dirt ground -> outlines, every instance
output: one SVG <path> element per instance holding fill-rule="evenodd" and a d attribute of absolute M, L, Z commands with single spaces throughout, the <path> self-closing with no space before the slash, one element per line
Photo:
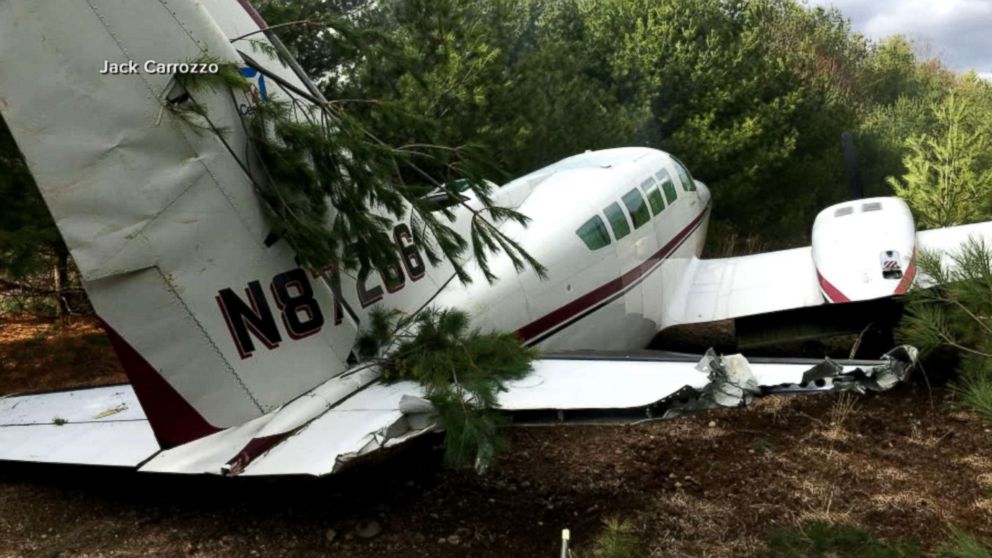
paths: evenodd
<path fill-rule="evenodd" d="M 209 556 L 460 557 L 557 556 L 561 528 L 571 528 L 575 548 L 588 547 L 609 517 L 631 520 L 644 542 L 644 556 L 746 556 L 761 549 L 770 530 L 814 520 L 864 526 L 884 541 L 915 539 L 929 550 L 942 541 L 951 525 L 987 538 L 992 532 L 992 434 L 973 414 L 954 408 L 948 389 L 918 382 L 878 396 L 823 395 L 763 398 L 746 410 L 725 411 L 633 426 L 526 427 L 511 430 L 511 448 L 486 475 L 442 469 L 439 437 L 427 437 L 355 465 L 338 476 L 322 479 L 237 479 L 148 475 L 116 470 L 0 464 L 0 556 Z M 0 393 L 121 380 L 120 373 L 92 325 L 78 325 L 65 334 L 54 333 L 40 323 L 0 324 Z M 363 536 L 374 520 L 382 532 L 368 539 Z"/>
<path fill-rule="evenodd" d="M 128 381 L 107 338 L 94 320 L 80 318 L 64 327 L 57 327 L 49 321 L 38 319 L 10 320 L 0 320 L 0 395 L 30 391 L 39 391 L 121 383 Z"/>

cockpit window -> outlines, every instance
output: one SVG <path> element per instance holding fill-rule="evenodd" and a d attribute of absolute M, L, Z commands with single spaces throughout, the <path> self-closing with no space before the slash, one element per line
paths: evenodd
<path fill-rule="evenodd" d="M 615 237 L 618 240 L 626 236 L 630 233 L 630 227 L 625 214 L 617 202 L 613 202 L 604 209 L 604 213 L 609 221 Z"/>
<path fill-rule="evenodd" d="M 655 174 L 655 178 L 661 185 L 661 187 L 664 192 L 666 200 L 669 205 L 677 199 L 677 193 L 671 176 L 666 169 L 661 169 Z"/>
<path fill-rule="evenodd" d="M 646 195 L 653 214 L 656 216 L 662 212 L 665 206 L 662 196 L 657 185 L 653 179 L 649 178 L 642 183 L 641 186 Z"/>
<path fill-rule="evenodd" d="M 602 219 L 597 215 L 590 219 L 577 229 L 576 233 L 583 241 L 590 250 L 597 250 L 610 244 L 611 240 L 605 224 Z"/>
<path fill-rule="evenodd" d="M 646 203 L 639 190 L 635 188 L 622 196 L 622 201 L 627 208 L 632 218 L 635 230 L 639 228 L 650 221 L 651 216 Z"/>
<path fill-rule="evenodd" d="M 673 161 L 675 164 L 676 171 L 682 183 L 683 190 L 688 191 L 695 191 L 696 189 L 695 183 L 685 166 L 677 159 L 673 157 Z"/>

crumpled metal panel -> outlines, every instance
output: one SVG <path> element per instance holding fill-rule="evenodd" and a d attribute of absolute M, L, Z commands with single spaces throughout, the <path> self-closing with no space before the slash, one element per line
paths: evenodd
<path fill-rule="evenodd" d="M 418 397 L 423 395 L 422 387 L 413 382 L 400 382 L 392 385 L 375 384 L 358 393 L 306 426 L 248 466 L 242 474 L 249 476 L 290 474 L 323 475 L 335 472 L 341 465 L 354 458 L 408 439 L 416 435 L 433 430 L 433 423 L 421 421 L 415 416 L 404 415 L 400 410 L 400 401 L 405 397 Z"/>

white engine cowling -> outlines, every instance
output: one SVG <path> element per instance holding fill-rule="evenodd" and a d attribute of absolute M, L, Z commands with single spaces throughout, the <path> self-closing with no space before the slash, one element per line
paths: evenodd
<path fill-rule="evenodd" d="M 915 223 L 910 209 L 902 200 L 892 197 L 877 197 L 846 202 L 829 207 L 818 214 L 812 229 L 812 253 L 821 292 L 828 302 L 845 302 L 874 299 L 903 293 L 911 286 L 916 272 L 914 259 L 916 242 Z"/>

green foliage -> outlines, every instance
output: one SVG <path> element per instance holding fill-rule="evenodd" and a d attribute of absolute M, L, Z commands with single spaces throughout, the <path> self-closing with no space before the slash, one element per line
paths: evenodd
<path fill-rule="evenodd" d="M 63 317 L 68 305 L 64 296 L 72 287 L 71 283 L 76 275 L 71 273 L 67 249 L 4 120 L 0 118 L 0 210 L 0 316 L 25 314 Z M 62 282 L 54 280 L 57 273 Z M 62 291 L 56 292 L 57 284 Z"/>
<path fill-rule="evenodd" d="M 767 548 L 755 555 L 764 558 L 825 558 L 829 557 L 842 558 L 914 558 L 922 555 L 918 544 L 914 541 L 893 545 L 886 544 L 873 537 L 867 530 L 861 527 L 845 525 L 834 525 L 814 520 L 797 527 L 779 529 L 773 532 L 767 542 Z"/>
<path fill-rule="evenodd" d="M 900 334 L 910 343 L 918 347 L 926 354 L 942 347 L 958 352 L 960 359 L 958 391 L 964 403 L 974 408 L 988 420 L 992 420 L 992 247 L 972 239 L 945 261 L 935 254 L 923 252 L 917 256 L 917 267 L 923 275 L 921 282 L 931 288 L 914 288 L 908 295 L 905 315 L 900 326 Z"/>
<path fill-rule="evenodd" d="M 503 390 L 507 381 L 521 378 L 531 370 L 531 363 L 539 354 L 537 350 L 523 346 L 513 333 L 485 332 L 470 327 L 468 314 L 455 310 L 427 308 L 409 317 L 396 311 L 373 310 L 368 324 L 358 339 L 357 348 L 361 357 L 372 360 L 382 366 L 383 378 L 388 381 L 413 380 L 424 386 L 427 398 L 434 406 L 446 431 L 445 456 L 448 463 L 454 466 L 474 465 L 478 471 L 484 470 L 505 445 L 498 429 L 504 424 L 504 418 L 495 411 L 498 393 Z"/>
<path fill-rule="evenodd" d="M 938 555 L 942 558 L 992 558 L 992 550 L 986 542 L 976 537 L 958 529 L 952 529 L 950 539 L 939 548 Z"/>
<path fill-rule="evenodd" d="M 955 388 L 962 404 L 975 410 L 988 422 L 992 422 L 992 374 L 987 371 L 967 373 Z"/>
<path fill-rule="evenodd" d="M 49 296 L 7 296 L 0 296 L 0 317 L 5 316 L 54 316 L 57 310 L 53 298 Z"/>
<path fill-rule="evenodd" d="M 639 550 L 642 545 L 632 523 L 626 520 L 611 518 L 606 520 L 604 529 L 594 543 L 588 554 L 584 552 L 573 554 L 577 558 L 583 558 L 587 556 L 591 558 L 638 558 L 644 554 Z"/>
<path fill-rule="evenodd" d="M 795 0 L 696 0 L 587 2 L 576 0 L 391 0 L 375 2 L 312 1 L 307 13 L 343 14 L 365 32 L 378 33 L 403 56 L 386 55 L 387 46 L 376 47 L 375 55 L 339 49 L 337 59 L 308 69 L 323 77 L 329 98 L 374 97 L 433 123 L 433 139 L 444 145 L 475 144 L 512 175 L 520 175 L 565 156 L 589 149 L 628 145 L 647 145 L 675 152 L 714 192 L 714 215 L 721 229 L 744 236 L 759 234 L 770 247 L 805 242 L 811 220 L 821 208 L 849 196 L 842 163 L 840 133 L 854 130 L 868 194 L 889 195 L 885 177 L 905 174 L 906 138 L 935 131 L 938 126 L 928 107 L 953 91 L 971 106 L 976 120 L 992 124 L 992 94 L 979 78 L 958 78 L 934 61 L 919 61 L 909 41 L 895 36 L 875 45 L 853 31 L 840 11 L 805 7 Z M 388 144 L 403 140 L 405 132 L 367 106 L 356 112 Z M 294 25 L 277 31 L 307 60 L 319 60 L 320 45 L 299 39 L 305 29 Z M 308 18 L 299 11 L 284 17 L 275 9 L 268 18 Z M 976 169 L 992 168 L 985 160 L 976 160 Z"/>
<path fill-rule="evenodd" d="M 602 70 L 602 53 L 588 49 L 588 29 L 577 1 L 517 0 L 425 0 L 403 1 L 393 0 L 369 5 L 355 21 L 362 30 L 377 30 L 393 48 L 376 44 L 376 54 L 354 56 L 317 70 L 316 75 L 332 75 L 325 83 L 325 94 L 330 98 L 374 98 L 400 106 L 407 112 L 434 124 L 434 142 L 447 145 L 474 143 L 484 147 L 487 158 L 516 176 L 580 151 L 628 144 L 646 113 L 643 108 L 620 100 L 610 75 Z M 377 117 L 373 106 L 366 106 L 368 126 L 387 142 L 396 143 L 406 132 Z M 279 30 L 287 43 L 298 44 L 299 27 Z M 335 11 L 329 3 L 320 13 Z M 267 17 L 280 17 L 274 10 Z"/>
<path fill-rule="evenodd" d="M 61 245 L 61 238 L 20 153 L 4 121 L 0 118 L 0 202 L 0 273 L 7 274 L 16 279 L 41 270 L 50 264 L 50 258 L 56 246 Z"/>
<path fill-rule="evenodd" d="M 376 43 L 388 41 L 388 38 L 378 33 L 374 25 L 369 24 L 369 18 L 377 12 L 376 4 L 368 0 L 263 0 L 254 3 L 256 8 L 270 25 L 275 26 L 283 40 L 307 75 L 316 80 L 334 85 L 342 74 L 337 69 L 343 65 L 351 65 Z"/>
<path fill-rule="evenodd" d="M 906 143 L 909 153 L 904 160 L 906 171 L 901 179 L 889 178 L 888 182 L 898 196 L 904 198 L 913 210 L 919 224 L 927 228 L 955 225 L 981 220 L 992 216 L 992 165 L 988 164 L 988 152 L 991 144 L 984 127 L 980 127 L 975 119 L 976 113 L 967 101 L 952 94 L 930 107 L 937 125 L 934 130 L 907 138 Z"/>
<path fill-rule="evenodd" d="M 309 103 L 283 99 L 257 103 L 244 122 L 252 152 L 251 160 L 242 161 L 244 168 L 261 169 L 251 176 L 276 235 L 288 241 L 302 262 L 314 268 L 358 269 L 361 265 L 382 271 L 399 264 L 398 248 L 391 238 L 392 225 L 409 217 L 413 236 L 433 265 L 448 259 L 461 282 L 472 280 L 461 264 L 468 242 L 451 227 L 458 212 L 470 215 L 472 255 L 489 281 L 497 279 L 489 270 L 488 256 L 503 251 L 519 273 L 528 265 L 543 277 L 545 269 L 515 242 L 500 231 L 498 226 L 509 220 L 525 226 L 530 219 L 512 209 L 496 206 L 491 197 L 492 183 L 484 179 L 492 169 L 483 155 L 471 145 L 449 147 L 413 140 L 398 147 L 387 143 L 370 131 L 365 121 L 352 112 L 350 102 Z M 177 75 L 177 80 L 192 94 L 189 102 L 168 105 L 171 110 L 196 129 L 208 129 L 223 138 L 227 132 L 213 124 L 194 94 L 205 89 L 248 91 L 248 83 L 235 65 L 224 63 L 217 74 Z M 397 106 L 368 100 L 377 106 L 380 117 L 388 117 L 395 125 L 409 129 L 414 137 L 424 124 Z M 422 194 L 433 189 L 447 195 L 453 206 L 441 209 Z M 470 205 L 460 191 L 466 187 L 480 204 Z"/>
<path fill-rule="evenodd" d="M 648 105 L 652 115 L 639 134 L 647 144 L 673 151 L 714 191 L 714 217 L 731 222 L 735 229 L 794 242 L 803 237 L 813 214 L 824 204 L 841 199 L 845 193 L 839 136 L 856 122 L 852 75 L 865 48 L 836 11 L 806 10 L 794 2 L 773 0 L 750 2 L 683 0 L 661 3 L 638 0 L 591 4 L 588 17 L 596 39 L 609 54 L 611 73 L 619 79 L 630 97 Z M 788 190 L 788 197 L 775 194 Z"/>
<path fill-rule="evenodd" d="M 472 217 L 477 234 L 465 240 L 449 233 L 450 217 L 465 207 L 432 212 L 420 195 L 439 187 L 455 196 L 451 183 L 464 178 L 483 192 L 491 179 L 499 182 L 584 150 L 642 144 L 675 152 L 714 191 L 713 235 L 748 239 L 739 245 L 773 248 L 806 242 L 812 218 L 820 208 L 848 197 L 839 139 L 844 130 L 854 131 L 867 193 L 886 196 L 898 183 L 925 225 L 980 219 L 992 214 L 988 183 L 992 165 L 992 84 L 972 74 L 957 76 L 933 60 L 920 60 L 908 39 L 894 36 L 874 44 L 855 32 L 840 11 L 806 7 L 797 0 L 610 0 L 263 0 L 258 8 L 332 102 L 311 114 L 311 126 L 285 121 L 283 108 L 271 105 L 252 129 L 256 147 L 272 177 L 258 177 L 259 190 L 278 229 L 310 262 L 370 263 L 379 269 L 395 261 L 395 248 L 382 237 L 384 222 L 408 205 L 433 262 L 472 255 L 482 260 L 495 249 L 514 254 L 519 265 L 534 265 L 494 228 L 518 215 L 490 207 Z M 13 278 L 43 271 L 60 240 L 6 129 L 0 128 L 0 269 Z M 178 107 L 192 124 L 207 123 L 195 103 Z M 261 47 L 255 36 L 234 41 L 248 54 Z M 317 220 L 330 207 L 343 216 L 327 224 Z M 218 80 L 226 87 L 240 87 L 236 71 Z"/>

